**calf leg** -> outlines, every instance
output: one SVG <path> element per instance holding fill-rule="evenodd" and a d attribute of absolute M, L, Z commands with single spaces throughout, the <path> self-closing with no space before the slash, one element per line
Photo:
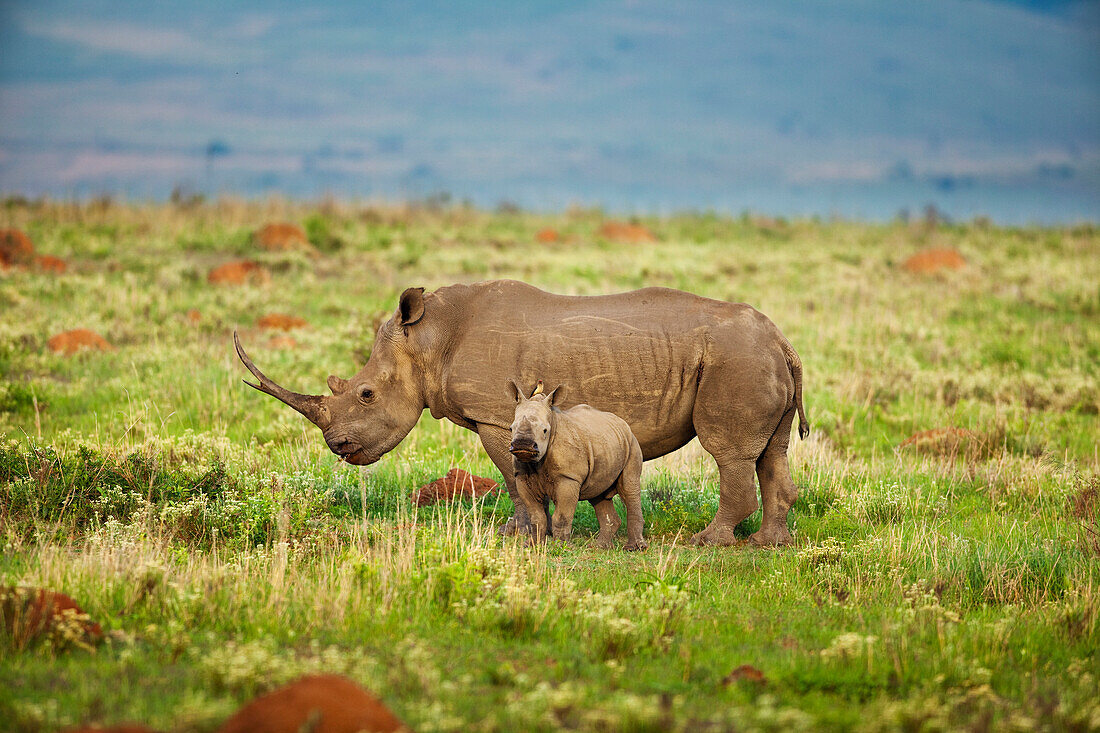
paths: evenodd
<path fill-rule="evenodd" d="M 492 461 L 504 478 L 508 494 L 514 505 L 514 515 L 500 529 L 500 533 L 505 536 L 528 533 L 532 524 L 527 504 L 520 498 L 516 486 L 513 458 L 508 450 L 511 438 L 510 431 L 487 425 L 479 425 L 477 432 L 484 448 Z M 544 525 L 549 522 L 549 508 L 544 503 L 539 510 L 545 520 Z"/>
<path fill-rule="evenodd" d="M 644 520 L 641 507 L 641 490 L 640 479 L 642 467 L 642 456 L 640 448 L 635 441 L 625 467 L 617 481 L 617 490 L 625 505 L 627 516 L 627 543 L 623 546 L 626 551 L 645 550 L 648 544 L 643 540 Z"/>
<path fill-rule="evenodd" d="M 596 547 L 603 549 L 609 549 L 613 546 L 615 536 L 621 526 L 621 520 L 613 505 L 612 495 L 608 494 L 603 498 L 591 502 L 599 522 L 599 534 L 595 542 Z"/>
<path fill-rule="evenodd" d="M 579 496 L 580 486 L 578 482 L 568 479 L 561 479 L 556 482 L 554 490 L 554 497 L 555 507 L 552 520 L 553 538 L 567 543 L 571 538 L 573 527 L 573 521 Z"/>
<path fill-rule="evenodd" d="M 546 539 L 548 526 L 546 515 L 543 510 L 542 502 L 523 484 L 524 479 L 520 478 L 516 482 L 521 501 L 526 507 L 530 520 L 529 532 L 531 544 L 541 543 Z"/>

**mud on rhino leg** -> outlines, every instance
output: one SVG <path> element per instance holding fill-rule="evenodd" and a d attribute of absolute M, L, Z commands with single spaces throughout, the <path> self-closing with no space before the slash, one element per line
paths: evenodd
<path fill-rule="evenodd" d="M 719 504 L 716 515 L 707 528 L 693 536 L 689 541 L 692 545 L 717 545 L 726 546 L 734 544 L 736 540 L 734 532 L 736 526 L 744 519 L 752 514 L 758 507 L 754 477 L 755 469 L 755 461 L 751 459 L 721 460 L 718 459 L 720 481 Z"/>
<path fill-rule="evenodd" d="M 763 514 L 761 528 L 749 538 L 751 543 L 764 546 L 789 545 L 793 540 L 787 526 L 788 512 L 797 497 L 797 488 L 793 482 L 787 456 L 791 427 L 795 413 L 793 408 L 786 413 L 756 465 L 759 478 L 763 503 Z"/>
<path fill-rule="evenodd" d="M 516 486 L 512 457 L 508 450 L 511 437 L 509 431 L 486 425 L 479 425 L 477 432 L 484 448 L 492 461 L 504 478 L 508 494 L 515 507 L 514 515 L 498 531 L 505 536 L 520 534 L 529 534 L 531 525 L 530 517 L 526 505 L 519 495 Z M 549 515 L 547 509 L 547 522 L 549 522 Z"/>

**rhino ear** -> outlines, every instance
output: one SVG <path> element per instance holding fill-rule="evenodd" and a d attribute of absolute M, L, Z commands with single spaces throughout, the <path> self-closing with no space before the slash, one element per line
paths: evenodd
<path fill-rule="evenodd" d="M 423 301 L 424 288 L 418 287 L 416 288 L 408 288 L 402 293 L 399 306 L 402 326 L 409 326 L 419 321 L 424 316 L 424 299 Z"/>
<path fill-rule="evenodd" d="M 513 400 L 518 404 L 526 399 L 522 389 L 514 378 L 509 380 L 511 388 Z"/>
<path fill-rule="evenodd" d="M 561 390 L 561 385 L 558 385 L 553 389 L 546 393 L 545 400 L 550 406 L 554 406 L 560 394 L 558 394 Z"/>

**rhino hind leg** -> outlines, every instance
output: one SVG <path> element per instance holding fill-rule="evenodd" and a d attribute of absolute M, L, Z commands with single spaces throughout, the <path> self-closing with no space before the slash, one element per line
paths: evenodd
<path fill-rule="evenodd" d="M 626 465 L 616 484 L 618 493 L 622 500 L 626 509 L 627 517 L 627 529 L 628 539 L 623 549 L 629 551 L 639 551 L 647 548 L 647 544 L 643 538 L 644 528 L 644 519 L 641 507 L 641 488 L 642 454 L 640 448 L 635 441 Z"/>
<path fill-rule="evenodd" d="M 787 526 L 788 512 L 797 497 L 797 488 L 793 482 L 787 456 L 787 451 L 795 409 L 791 409 L 786 413 L 756 465 L 760 483 L 763 507 L 761 528 L 748 539 L 753 544 L 763 546 L 774 546 L 790 544 L 793 540 Z"/>
<path fill-rule="evenodd" d="M 757 510 L 758 503 L 754 478 L 755 468 L 755 461 L 750 460 L 719 460 L 720 489 L 718 511 L 708 527 L 693 536 L 689 541 L 692 545 L 711 545 L 728 546 L 736 543 L 735 528 L 740 522 Z"/>

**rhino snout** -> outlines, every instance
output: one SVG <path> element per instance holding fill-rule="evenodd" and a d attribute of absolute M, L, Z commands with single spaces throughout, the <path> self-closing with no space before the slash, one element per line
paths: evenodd
<path fill-rule="evenodd" d="M 326 436 L 326 442 L 331 451 L 337 455 L 346 456 L 351 455 L 359 450 L 359 446 L 346 437 L 334 437 L 330 438 Z"/>

